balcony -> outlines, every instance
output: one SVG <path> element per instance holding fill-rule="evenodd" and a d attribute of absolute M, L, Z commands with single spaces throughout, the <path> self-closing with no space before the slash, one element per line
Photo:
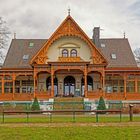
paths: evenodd
<path fill-rule="evenodd" d="M 81 58 L 79 57 L 60 57 L 59 56 L 58 61 L 63 62 L 80 62 L 81 60 Z"/>

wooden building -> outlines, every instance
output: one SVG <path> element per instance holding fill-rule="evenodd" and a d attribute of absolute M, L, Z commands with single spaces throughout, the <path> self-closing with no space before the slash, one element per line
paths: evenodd
<path fill-rule="evenodd" d="M 91 99 L 97 99 L 101 96 L 108 100 L 140 100 L 140 70 L 137 66 L 129 43 L 127 38 L 114 38 L 100 39 L 100 27 L 95 27 L 93 31 L 93 37 L 94 38 L 90 39 L 69 14 L 66 18 L 49 39 L 13 39 L 8 52 L 4 63 L 0 71 L 0 101 L 29 101 L 36 97 L 40 100 L 46 100 L 50 98 L 59 97 L 83 97 Z"/>

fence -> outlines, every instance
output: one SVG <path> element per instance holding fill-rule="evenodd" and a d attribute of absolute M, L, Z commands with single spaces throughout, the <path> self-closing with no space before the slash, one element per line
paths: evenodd
<path fill-rule="evenodd" d="M 96 110 L 99 103 L 97 102 L 99 101 L 94 102 L 92 101 L 87 101 L 83 102 L 85 101 L 80 102 L 82 101 L 77 102 L 73 101 L 63 102 L 54 102 L 56 101 L 52 102 L 47 101 L 45 102 L 39 102 L 40 108 L 40 109 L 44 111 L 51 110 Z M 5 111 L 31 111 L 32 102 L 1 102 L 0 105 L 0 112 Z M 117 109 L 122 109 L 123 107 L 122 102 L 106 102 L 105 104 L 106 108 L 111 110 L 112 109 L 116 110 Z"/>
<path fill-rule="evenodd" d="M 52 118 L 54 113 L 72 113 L 73 122 L 75 122 L 76 113 L 95 113 L 96 115 L 96 122 L 99 122 L 99 114 L 106 113 L 113 113 L 111 112 L 119 113 L 120 115 L 120 123 L 121 121 L 122 115 L 122 111 L 120 110 L 92 110 L 88 111 L 82 110 L 54 110 L 56 111 L 52 110 L 54 111 L 3 111 L 2 114 L 2 123 L 6 122 L 5 121 L 5 114 L 13 114 L 11 115 L 16 114 L 26 114 L 26 122 L 29 123 L 29 114 L 41 114 L 45 113 L 49 114 L 49 122 L 52 122 Z"/>
<path fill-rule="evenodd" d="M 39 121 L 44 117 L 42 114 L 47 113 L 47 115 L 45 116 L 45 120 L 47 116 L 49 118 L 48 122 L 52 122 L 52 118 L 54 118 L 55 119 L 58 114 L 62 119 L 72 118 L 72 122 L 75 122 L 76 119 L 74 118 L 86 117 L 82 120 L 86 120 L 84 121 L 87 122 L 89 116 L 90 118 L 90 122 L 98 122 L 99 120 L 99 116 L 102 116 L 100 117 L 102 120 L 103 116 L 105 118 L 109 116 L 111 118 L 114 113 L 114 119 L 117 115 L 117 120 L 121 122 L 122 114 L 123 113 L 127 113 L 128 116 L 130 112 L 129 109 L 129 104 L 124 104 L 120 101 L 109 101 L 105 103 L 106 107 L 106 110 L 100 110 L 103 112 L 99 112 L 101 111 L 96 109 L 99 103 L 97 101 L 93 102 L 89 101 L 81 102 L 75 102 L 69 101 L 71 102 L 39 102 L 40 104 L 41 111 L 39 112 L 34 112 L 31 110 L 32 102 L 6 102 L 0 103 L 0 109 L 2 121 L 0 122 L 4 122 L 3 119 L 8 118 L 10 121 L 10 117 L 13 117 L 13 119 L 15 114 L 18 115 L 25 115 L 24 117 L 26 118 L 25 122 L 29 122 L 29 116 L 30 118 L 35 117 L 32 115 L 37 115 L 39 114 L 43 116 L 40 116 Z M 134 104 L 133 111 L 135 110 L 135 107 L 139 107 L 140 104 L 137 103 L 136 106 Z M 131 120 L 133 120 L 133 113 L 131 110 Z M 20 120 L 17 115 L 15 118 Z M 99 115 L 102 113 L 103 113 L 103 115 Z M 126 117 L 129 118 L 129 116 Z M 96 119 L 95 120 L 95 121 L 92 120 Z M 126 111 L 127 108 L 127 112 Z"/>

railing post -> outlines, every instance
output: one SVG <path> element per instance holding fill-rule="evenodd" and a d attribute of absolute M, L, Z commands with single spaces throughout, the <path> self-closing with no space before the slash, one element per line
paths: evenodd
<path fill-rule="evenodd" d="M 96 112 L 96 122 L 100 121 L 98 119 L 98 112 Z"/>
<path fill-rule="evenodd" d="M 29 112 L 26 112 L 27 118 L 27 124 L 29 121 Z"/>
<path fill-rule="evenodd" d="M 49 120 L 51 124 L 52 121 L 52 113 L 49 112 Z"/>
<path fill-rule="evenodd" d="M 75 111 L 73 111 L 73 122 L 75 122 Z"/>
<path fill-rule="evenodd" d="M 133 121 L 133 105 L 131 103 L 129 106 L 130 111 L 129 109 L 130 121 Z"/>
<path fill-rule="evenodd" d="M 4 110 L 2 114 L 2 120 L 4 124 Z"/>
<path fill-rule="evenodd" d="M 122 111 L 120 111 L 120 123 L 122 119 Z"/>

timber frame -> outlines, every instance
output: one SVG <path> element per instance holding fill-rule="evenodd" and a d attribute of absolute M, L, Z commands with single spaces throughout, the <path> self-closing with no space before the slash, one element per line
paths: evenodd
<path fill-rule="evenodd" d="M 41 100 L 46 100 L 54 97 L 54 81 L 57 71 L 65 71 L 70 74 L 71 71 L 76 70 L 81 74 L 84 81 L 84 97 L 92 99 L 99 99 L 101 95 L 108 100 L 140 100 L 140 68 L 130 68 L 132 67 L 127 68 L 125 67 L 107 68 L 108 62 L 100 51 L 93 43 L 80 27 L 69 14 L 66 18 L 58 28 L 52 35 L 48 40 L 42 47 L 33 57 L 30 61 L 31 68 L 4 68 L 0 69 L 0 78 L 1 88 L 0 101 L 30 101 L 36 97 Z M 85 61 L 81 61 L 80 57 L 74 57 L 76 58 L 69 57 L 67 58 L 59 57 L 58 61 L 52 62 L 48 62 L 48 55 L 47 57 L 48 50 L 54 42 L 62 37 L 72 37 L 77 37 L 81 39 L 87 43 L 90 49 L 92 56 L 91 55 L 92 62 Z M 38 91 L 38 77 L 40 73 L 44 73 L 50 75 L 51 81 L 51 90 L 43 91 Z M 97 72 L 100 76 L 100 86 L 98 89 L 89 91 L 88 88 L 88 82 L 87 78 L 89 74 L 93 74 Z M 31 89 L 24 94 L 24 89 L 21 93 L 21 88 L 22 84 L 16 80 L 20 76 L 26 77 L 26 82 L 30 82 L 32 79 L 32 85 Z M 5 88 L 6 82 L 10 85 L 8 90 Z M 18 93 L 16 93 L 16 81 L 18 84 Z M 121 79 L 118 81 L 113 77 L 117 76 Z M 108 85 L 108 89 L 106 88 Z M 112 79 L 112 84 L 111 82 Z"/>

